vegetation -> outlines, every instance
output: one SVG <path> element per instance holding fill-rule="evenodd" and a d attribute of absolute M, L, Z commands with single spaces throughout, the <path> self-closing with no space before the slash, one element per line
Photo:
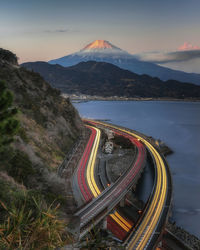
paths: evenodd
<path fill-rule="evenodd" d="M 53 194 L 44 199 L 40 191 L 32 190 L 28 190 L 25 188 L 31 188 L 30 178 L 34 175 L 36 171 L 27 154 L 24 152 L 10 147 L 10 143 L 13 142 L 14 135 L 18 132 L 28 142 L 26 134 L 23 128 L 19 128 L 19 121 L 14 117 L 17 113 L 17 109 L 12 107 L 13 99 L 12 93 L 7 89 L 4 81 L 0 81 L 0 151 L 1 155 L 0 170 L 0 249 L 53 249 L 64 245 L 69 241 L 69 237 L 65 232 L 66 223 L 58 218 L 58 209 L 60 205 L 58 202 L 56 206 L 54 204 L 48 205 L 51 200 L 56 197 Z"/>
<path fill-rule="evenodd" d="M 4 81 L 0 81 L 0 154 L 5 151 L 6 146 L 7 146 L 13 141 L 13 137 L 17 132 L 19 128 L 19 121 L 14 118 L 14 117 L 17 113 L 17 109 L 12 107 L 13 100 L 13 96 L 11 92 L 8 90 Z"/>
<path fill-rule="evenodd" d="M 76 65 L 69 67 L 63 67 L 59 65 L 52 65 L 45 62 L 35 62 L 22 64 L 25 67 L 39 73 L 54 87 L 60 89 L 63 93 L 74 94 L 81 94 L 94 96 L 94 95 L 102 97 L 112 97 L 114 96 L 132 98 L 173 98 L 177 99 L 192 98 L 200 99 L 200 86 L 188 83 L 185 83 L 174 80 L 163 81 L 158 78 L 145 75 L 139 75 L 127 70 L 122 69 L 109 63 L 92 61 L 82 62 Z"/>
<path fill-rule="evenodd" d="M 7 50 L 5 50 L 1 48 L 0 49 L 0 60 L 1 60 L 11 63 L 15 65 L 17 65 L 17 56 L 11 52 Z"/>
<path fill-rule="evenodd" d="M 53 203 L 49 207 L 41 197 L 33 192 L 21 191 L 12 190 L 12 194 L 10 191 L 9 193 L 12 199 L 12 203 L 9 199 L 9 202 L 5 203 L 0 200 L 0 211 L 3 212 L 4 217 L 4 221 L 0 222 L 0 249 L 8 249 L 12 250 L 27 249 L 54 249 L 63 246 L 71 240 L 69 236 L 66 233 L 65 229 L 66 223 L 63 221 L 58 219 L 58 213 L 59 203 L 56 207 Z"/>
<path fill-rule="evenodd" d="M 64 246 L 72 240 L 66 232 L 67 216 L 69 204 L 67 198 L 66 180 L 57 176 L 56 169 L 62 161 L 64 156 L 79 135 L 82 125 L 78 114 L 69 101 L 65 101 L 60 95 L 60 92 L 50 87 L 39 74 L 17 67 L 17 58 L 12 52 L 0 49 L 0 249 L 16 250 L 23 249 L 53 249 Z"/>
<path fill-rule="evenodd" d="M 81 239 L 79 243 L 79 247 L 84 250 L 87 249 L 105 250 L 113 248 L 114 249 L 126 249 L 115 241 L 113 239 L 108 233 L 107 231 L 99 228 L 100 227 L 94 226 L 92 228 L 86 236 Z"/>
<path fill-rule="evenodd" d="M 27 187 L 29 187 L 29 182 L 30 178 L 34 173 L 35 175 L 35 170 L 33 167 L 32 163 L 29 158 L 28 155 L 21 151 L 17 150 L 16 149 L 15 153 L 9 163 L 7 171 L 9 175 L 13 177 L 18 183 L 22 183 Z"/>
<path fill-rule="evenodd" d="M 40 189 L 34 189 L 34 183 L 36 184 L 38 174 L 27 154 L 21 151 L 13 149 L 8 161 L 4 161 L 4 164 L 0 163 L 0 249 L 24 249 L 53 249 L 57 247 L 63 246 L 71 241 L 69 234 L 66 233 L 66 222 L 60 219 L 60 206 L 66 207 L 66 200 L 62 193 L 58 195 L 59 187 L 53 193 L 51 187 L 40 187 Z M 55 190 L 55 185 L 52 186 Z"/>

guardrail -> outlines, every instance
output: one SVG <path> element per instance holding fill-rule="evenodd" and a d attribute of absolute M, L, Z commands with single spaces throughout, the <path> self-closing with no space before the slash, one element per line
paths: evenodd
<path fill-rule="evenodd" d="M 78 141 L 75 142 L 69 151 L 64 158 L 63 162 L 62 162 L 58 168 L 57 173 L 60 177 L 62 177 L 64 170 L 64 168 L 65 170 L 71 161 L 73 157 L 73 156 L 76 152 L 81 143 L 81 141 L 83 137 L 81 137 L 83 136 L 79 137 Z"/>

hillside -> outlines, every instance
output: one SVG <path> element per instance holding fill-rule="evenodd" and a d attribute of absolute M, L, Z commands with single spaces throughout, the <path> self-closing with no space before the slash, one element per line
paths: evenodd
<path fill-rule="evenodd" d="M 103 62 L 90 61 L 88 62 L 83 62 L 71 67 L 63 67 L 60 65 L 53 65 L 43 62 L 24 63 L 22 66 L 33 71 L 38 72 L 54 87 L 60 89 L 63 93 L 93 95 L 105 97 L 115 96 L 119 96 L 131 98 L 135 97 L 154 98 L 172 98 L 176 99 L 193 98 L 200 99 L 200 86 L 192 84 L 179 82 L 174 80 L 162 81 L 160 79 L 151 77 L 147 75 L 139 75 L 111 64 Z"/>
<path fill-rule="evenodd" d="M 31 72 L 23 68 L 19 67 L 16 56 L 9 51 L 0 49 L 0 79 L 5 81 L 9 90 L 14 94 L 14 101 L 13 105 L 17 107 L 19 111 L 17 117 L 20 122 L 20 128 L 14 142 L 0 157 L 0 226 L 1 232 L 8 232 L 11 225 L 6 224 L 7 216 L 11 216 L 9 220 L 12 221 L 19 217 L 23 221 L 19 222 L 19 229 L 15 228 L 13 232 L 17 231 L 24 245 L 31 244 L 31 247 L 25 249 L 42 249 L 41 246 L 49 246 L 45 249 L 53 249 L 50 246 L 61 246 L 62 241 L 59 235 L 60 230 L 64 233 L 64 224 L 60 223 L 55 215 L 55 209 L 61 208 L 59 214 L 62 210 L 62 216 L 66 219 L 66 214 L 71 212 L 72 201 L 66 199 L 67 193 L 67 181 L 57 176 L 57 168 L 62 162 L 64 157 L 78 139 L 83 128 L 82 122 L 77 112 L 68 99 L 62 98 L 59 90 L 54 89 L 37 73 Z M 18 234 L 12 236 L 13 242 L 2 241 L 3 233 L 0 238 L 0 249 L 17 249 Z M 39 223 L 35 233 L 31 230 L 32 226 L 36 228 L 35 223 Z M 29 237 L 36 242 L 25 243 Z M 43 227 L 42 223 L 50 223 L 48 228 Z M 7 211 L 14 211 L 18 214 L 13 218 L 14 212 L 7 213 Z M 56 239 L 54 243 L 50 242 L 55 235 Z M 45 216 L 46 212 L 52 217 Z M 43 235 L 40 239 L 39 232 Z M 57 231 L 54 233 L 54 226 Z M 16 221 L 13 225 L 18 225 Z M 54 204 L 50 208 L 50 204 Z"/>
<path fill-rule="evenodd" d="M 188 82 L 200 85 L 200 74 L 190 73 L 182 72 L 184 71 L 175 70 L 165 67 L 163 67 L 154 63 L 143 61 L 138 59 L 138 57 L 131 54 L 119 48 L 112 44 L 108 41 L 102 40 L 96 40 L 89 44 L 79 51 L 72 54 L 66 55 L 62 57 L 55 59 L 49 61 L 50 64 L 58 64 L 62 66 L 67 67 L 72 66 L 81 62 L 94 61 L 101 62 L 105 62 L 113 64 L 119 67 L 130 71 L 139 75 L 146 74 L 153 77 L 157 77 L 164 81 L 172 79 L 183 82 Z"/>
<path fill-rule="evenodd" d="M 43 156 L 44 157 L 43 161 L 48 163 L 49 166 L 55 167 L 61 161 L 56 159 L 56 157 L 51 157 L 51 150 L 57 152 L 57 158 L 62 157 L 69 149 L 79 135 L 82 124 L 79 115 L 68 99 L 66 100 L 60 96 L 60 91 L 51 87 L 38 73 L 31 72 L 25 69 L 20 67 L 16 64 L 11 63 L 7 61 L 0 60 L 0 79 L 5 80 L 9 88 L 14 94 L 15 98 L 14 103 L 21 111 L 20 120 L 23 128 L 28 138 L 31 137 L 31 143 L 34 144 L 34 151 L 37 152 L 37 147 L 43 140 L 47 147 L 46 152 Z M 43 134 L 42 139 L 37 133 Z M 38 152 L 42 150 L 39 147 Z"/>

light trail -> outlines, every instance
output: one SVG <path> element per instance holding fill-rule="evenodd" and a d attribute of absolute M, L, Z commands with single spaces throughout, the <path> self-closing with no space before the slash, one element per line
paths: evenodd
<path fill-rule="evenodd" d="M 94 172 L 96 157 L 99 145 L 101 132 L 100 131 L 99 129 L 93 127 L 93 129 L 95 129 L 97 134 L 94 142 L 93 148 L 92 148 L 89 160 L 87 167 L 86 174 L 88 184 L 91 191 L 94 197 L 96 197 L 101 193 L 95 181 L 94 174 Z"/>
<path fill-rule="evenodd" d="M 87 201 L 91 200 L 92 196 L 91 197 L 90 190 L 92 193 L 93 197 L 97 197 L 101 192 L 96 183 L 94 174 L 95 162 L 98 149 L 99 145 L 100 137 L 101 133 L 100 130 L 94 127 L 90 126 L 86 125 L 91 131 L 92 132 L 88 142 L 82 158 L 80 162 L 77 174 L 78 174 L 78 181 L 80 189 L 85 200 Z M 127 232 L 130 230 L 131 226 L 118 212 L 115 212 L 112 216 L 115 221 Z M 84 173 L 86 165 L 87 161 L 88 162 L 86 171 L 87 181 L 88 185 L 90 189 L 88 189 L 86 184 L 85 182 Z M 88 155 L 90 154 L 89 161 L 88 159 Z"/>
<path fill-rule="evenodd" d="M 85 149 L 80 161 L 78 165 L 77 176 L 78 184 L 82 195 L 84 200 L 89 201 L 91 200 L 93 196 L 92 195 L 90 191 L 87 187 L 87 185 L 84 177 L 84 173 L 87 161 L 88 161 L 88 156 L 91 150 L 92 145 L 95 137 L 96 135 L 96 131 L 94 129 L 90 128 L 91 132 L 91 134 Z"/>
<path fill-rule="evenodd" d="M 156 163 L 156 177 L 157 175 L 155 191 L 151 202 L 149 207 L 145 214 L 141 223 L 136 231 L 132 233 L 134 235 L 130 239 L 127 248 L 130 249 L 147 249 L 148 245 L 156 230 L 156 228 L 160 220 L 165 203 L 167 195 L 167 174 L 165 164 L 162 158 L 156 149 L 146 140 L 142 137 L 134 133 L 124 129 L 115 126 L 110 124 L 106 124 L 102 122 L 90 121 L 94 124 L 99 124 L 108 127 L 122 131 L 131 135 L 143 142 L 150 151 L 153 156 Z"/>
<path fill-rule="evenodd" d="M 92 148 L 90 159 L 88 163 L 87 172 L 87 181 L 91 191 L 94 196 L 95 197 L 96 197 L 101 194 L 101 192 L 97 185 L 95 180 L 94 169 L 96 157 L 97 152 L 100 138 L 100 130 L 94 127 L 90 126 L 87 126 L 94 129 L 97 131 L 97 135 L 95 140 L 93 150 Z M 117 212 L 113 213 L 115 214 L 108 215 L 110 216 L 127 232 L 129 232 L 132 227 L 128 221 L 124 218 Z"/>

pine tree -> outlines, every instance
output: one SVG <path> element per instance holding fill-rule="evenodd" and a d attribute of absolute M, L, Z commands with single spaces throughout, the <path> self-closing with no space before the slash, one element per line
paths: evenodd
<path fill-rule="evenodd" d="M 7 145 L 8 146 L 13 140 L 13 138 L 19 128 L 19 121 L 14 118 L 16 117 L 14 117 L 17 113 L 18 112 L 16 108 L 12 107 L 13 99 L 13 94 L 8 90 L 7 89 L 6 84 L 4 81 L 0 81 L 0 153 L 4 151 Z"/>

